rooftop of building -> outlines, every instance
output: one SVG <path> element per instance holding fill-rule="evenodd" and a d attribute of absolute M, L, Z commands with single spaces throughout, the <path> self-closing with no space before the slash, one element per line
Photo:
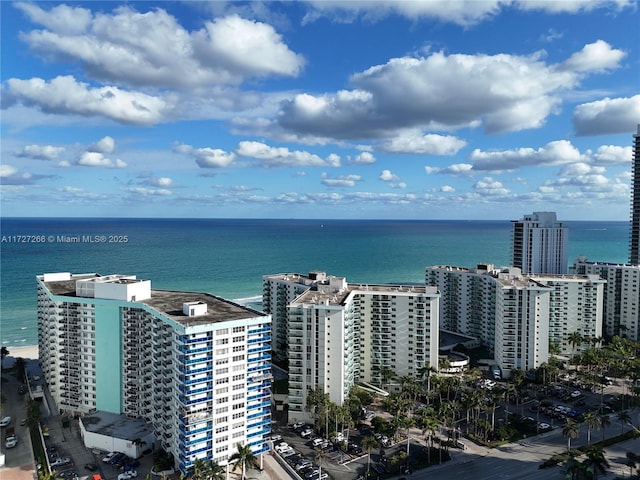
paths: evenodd
<path fill-rule="evenodd" d="M 421 285 L 414 285 L 362 284 L 349 284 L 346 288 L 336 291 L 326 291 L 311 289 L 304 292 L 292 303 L 302 303 L 335 306 L 343 305 L 347 297 L 353 292 L 366 293 L 379 293 L 385 295 L 392 295 L 396 294 L 409 295 L 413 294 L 418 295 L 438 295 L 437 287 Z"/>
<path fill-rule="evenodd" d="M 264 313 L 208 293 L 161 290 L 152 289 L 150 298 L 131 303 L 142 303 L 167 316 L 178 323 L 187 327 L 256 317 L 268 315 Z M 72 275 L 68 280 L 43 281 L 47 289 L 54 295 L 75 298 L 84 303 L 93 303 L 95 298 L 80 297 L 76 295 L 76 281 L 102 277 L 96 273 Z M 183 313 L 183 304 L 192 302 L 207 304 L 207 313 L 197 316 L 189 316 Z M 38 277 L 42 282 L 43 276 Z"/>
<path fill-rule="evenodd" d="M 76 297 L 76 282 L 79 280 L 85 280 L 98 278 L 102 276 L 97 273 L 90 273 L 86 274 L 77 274 L 71 275 L 69 279 L 65 280 L 44 281 L 45 276 L 38 276 L 38 277 L 53 295 L 61 296 Z"/>
<path fill-rule="evenodd" d="M 89 415 L 81 418 L 84 428 L 89 432 L 125 440 L 132 441 L 145 438 L 153 433 L 152 427 L 141 419 L 130 418 L 125 416 L 103 411 L 97 411 Z"/>
<path fill-rule="evenodd" d="M 141 301 L 155 310 L 164 314 L 186 327 L 236 320 L 266 316 L 267 314 L 219 297 L 206 293 L 163 290 L 152 290 L 151 298 Z M 183 304 L 193 302 L 207 304 L 207 314 L 191 317 L 183 313 Z"/>
<path fill-rule="evenodd" d="M 474 343 L 478 340 L 474 337 L 445 330 L 439 329 L 439 350 L 450 350 L 461 344 L 466 345 L 464 344 Z"/>

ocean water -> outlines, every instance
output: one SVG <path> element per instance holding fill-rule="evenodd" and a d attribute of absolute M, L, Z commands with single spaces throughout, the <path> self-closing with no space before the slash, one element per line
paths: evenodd
<path fill-rule="evenodd" d="M 36 299 L 36 275 L 54 272 L 128 274 L 151 280 L 153 288 L 201 291 L 259 306 L 262 275 L 320 270 L 332 275 L 345 276 L 352 283 L 423 283 L 425 266 L 450 265 L 471 267 L 483 262 L 505 267 L 510 261 L 511 223 L 506 221 L 307 220 L 191 219 L 17 219 L 2 218 L 0 223 L 0 342 L 6 347 L 37 344 Z M 628 222 L 565 222 L 569 229 L 569 262 L 582 254 L 591 260 L 623 263 L 628 259 Z"/>

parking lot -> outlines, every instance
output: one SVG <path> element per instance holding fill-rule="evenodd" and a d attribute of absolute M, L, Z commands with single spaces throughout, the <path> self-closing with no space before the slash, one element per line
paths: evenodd
<path fill-rule="evenodd" d="M 353 429 L 343 431 L 345 444 L 353 446 L 345 452 L 327 439 L 314 433 L 302 436 L 306 429 L 310 429 L 310 425 L 298 426 L 286 425 L 280 421 L 271 426 L 274 450 L 274 455 L 282 464 L 287 466 L 288 471 L 304 479 L 310 478 L 314 480 L 319 477 L 313 475 L 313 467 L 321 467 L 321 471 L 327 475 L 326 479 L 341 480 L 354 480 L 364 475 L 367 471 L 368 459 L 367 452 L 361 449 L 362 439 L 366 436 L 373 436 L 372 431 L 363 432 Z M 371 450 L 371 470 L 383 473 L 386 468 L 383 456 L 389 457 L 398 451 L 406 449 L 406 440 L 398 444 L 384 446 L 379 442 L 377 446 Z M 302 465 L 303 460 L 307 460 L 313 464 L 298 471 L 295 470 L 296 465 Z M 281 447 L 283 441 L 289 447 Z M 414 448 L 419 445 L 413 440 Z M 317 455 L 321 449 L 323 454 Z"/>
<path fill-rule="evenodd" d="M 109 452 L 91 451 L 85 447 L 81 438 L 77 420 L 72 418 L 64 422 L 61 416 L 50 414 L 48 405 L 44 399 L 41 408 L 44 440 L 51 468 L 56 470 L 62 478 L 72 480 L 89 480 L 93 474 L 100 474 L 103 480 L 118 480 L 118 476 L 125 471 L 120 467 L 104 463 L 101 459 Z M 11 416 L 12 420 L 10 427 L 14 428 L 18 441 L 16 446 L 10 449 L 2 448 L 5 455 L 5 464 L 0 470 L 1 480 L 34 480 L 36 466 L 33 462 L 33 456 L 27 425 L 20 425 L 22 419 L 26 418 L 27 393 L 20 393 L 19 384 L 11 370 L 2 369 L 2 393 L 5 398 L 3 405 L 3 416 Z M 139 459 L 140 465 L 136 467 L 138 476 L 143 478 L 150 472 L 153 461 L 152 454 Z M 32 378 L 40 376 L 39 368 L 36 361 L 28 361 L 27 370 Z M 2 440 L 4 446 L 7 427 L 3 427 Z M 95 465 L 95 470 L 88 470 L 85 465 Z M 11 359 L 7 357 L 5 367 L 10 366 Z M 57 459 L 63 459 L 58 461 L 59 465 L 55 464 Z M 48 394 L 45 388 L 45 399 Z"/>

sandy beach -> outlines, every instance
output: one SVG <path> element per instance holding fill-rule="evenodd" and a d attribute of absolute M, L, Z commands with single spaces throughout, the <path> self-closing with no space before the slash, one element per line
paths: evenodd
<path fill-rule="evenodd" d="M 39 349 L 37 345 L 35 346 L 9 347 L 7 347 L 9 354 L 5 360 L 5 362 L 10 362 L 9 358 L 18 358 L 31 359 L 35 360 L 39 358 Z"/>

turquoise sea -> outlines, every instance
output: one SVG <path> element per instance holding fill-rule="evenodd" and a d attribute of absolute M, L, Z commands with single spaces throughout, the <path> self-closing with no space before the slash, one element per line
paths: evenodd
<path fill-rule="evenodd" d="M 0 222 L 0 278 L 0 340 L 6 348 L 37 344 L 36 305 L 36 274 L 67 271 L 72 273 L 131 274 L 151 280 L 153 288 L 201 291 L 259 306 L 261 295 L 261 279 L 264 274 L 321 270 L 356 283 L 423 283 L 425 266 L 445 264 L 467 267 L 483 262 L 504 266 L 509 265 L 511 225 L 510 221 L 306 220 L 194 219 L 104 219 L 2 218 Z M 569 229 L 569 262 L 584 254 L 589 260 L 622 263 L 628 260 L 628 222 L 591 221 L 587 222 L 565 222 Z"/>

